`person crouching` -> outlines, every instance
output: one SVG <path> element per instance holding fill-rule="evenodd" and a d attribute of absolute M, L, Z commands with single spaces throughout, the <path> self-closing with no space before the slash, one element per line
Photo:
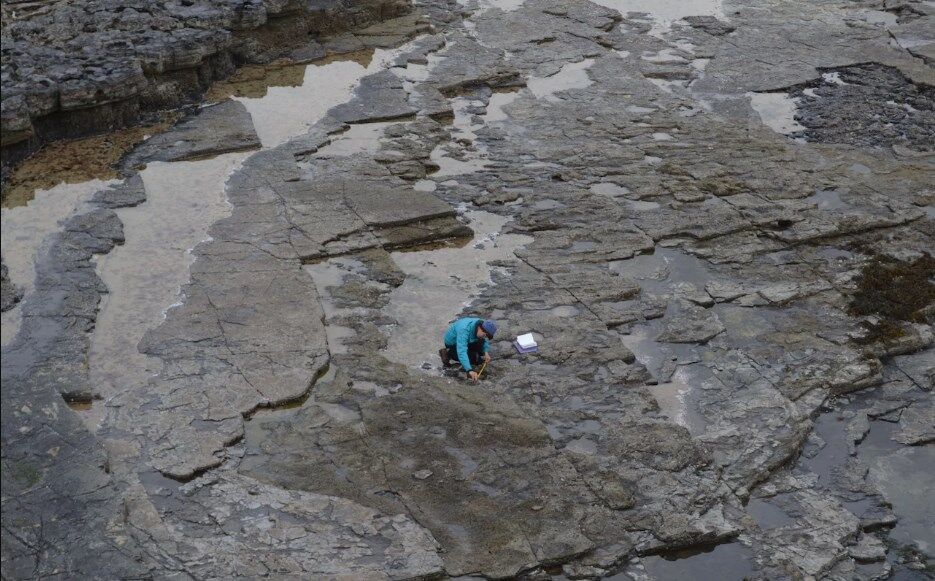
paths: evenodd
<path fill-rule="evenodd" d="M 494 338 L 497 328 L 494 322 L 474 317 L 466 317 L 455 320 L 448 328 L 444 337 L 444 346 L 439 353 L 445 367 L 452 365 L 451 360 L 455 360 L 460 363 L 463 369 L 471 380 L 477 381 L 479 375 L 474 366 L 489 362 L 491 358 L 489 353 L 490 341 Z"/>

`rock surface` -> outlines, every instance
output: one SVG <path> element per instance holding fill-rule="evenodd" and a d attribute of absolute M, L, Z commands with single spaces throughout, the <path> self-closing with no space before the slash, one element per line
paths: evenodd
<path fill-rule="evenodd" d="M 48 141 L 114 129 L 137 122 L 140 114 L 197 100 L 213 80 L 230 76 L 237 62 L 261 63 L 289 55 L 295 49 L 317 46 L 322 57 L 329 51 L 320 48 L 325 36 L 360 28 L 409 11 L 409 4 L 400 0 L 325 1 L 312 4 L 272 1 L 135 3 L 132 7 L 91 0 L 78 3 L 36 4 L 4 1 L 0 69 L 2 73 L 2 123 L 4 180 L 11 166 Z M 398 35 L 400 30 L 391 27 L 383 32 L 383 37 Z M 382 44 L 379 36 L 358 47 Z"/>
<path fill-rule="evenodd" d="M 130 168 L 138 167 L 154 161 L 167 162 L 185 160 L 236 151 L 258 149 L 261 144 L 254 128 L 251 116 L 243 104 L 236 101 L 226 101 L 219 104 L 199 109 L 196 114 L 173 127 L 171 131 L 153 136 L 138 147 L 122 161 L 123 165 Z"/>
<path fill-rule="evenodd" d="M 79 417 L 66 406 L 66 400 L 89 400 L 92 391 L 86 374 L 89 338 L 101 293 L 105 290 L 91 263 L 91 255 L 108 252 L 123 239 L 122 225 L 112 209 L 97 209 L 71 217 L 38 258 L 35 290 L 23 301 L 24 324 L 11 345 L 3 347 L 2 386 L 3 536 L 3 575 L 12 578 L 32 578 L 59 575 L 82 577 L 108 576 L 137 577 L 147 574 L 147 567 L 140 562 L 146 551 L 137 545 L 120 519 L 122 486 L 108 471 L 109 461 L 99 439 L 89 432 Z"/>
<path fill-rule="evenodd" d="M 932 161 L 924 149 L 932 71 L 917 43 L 910 51 L 889 41 L 907 37 L 910 23 L 868 25 L 865 6 L 761 0 L 720 14 L 663 24 L 651 14 L 623 14 L 584 0 L 528 0 L 516 8 L 428 1 L 419 7 L 436 32 L 411 43 L 305 134 L 249 156 L 226 181 L 231 214 L 209 226 L 208 238 L 191 250 L 190 278 L 136 348 L 159 369 L 155 375 L 131 374 L 111 393 L 88 383 L 88 343 L 104 288 L 91 262 L 126 237 L 113 208 L 146 202 L 144 181 L 134 173 L 70 217 L 37 260 L 37 289 L 23 299 L 23 329 L 3 351 L 4 576 L 212 577 L 332 577 L 391 579 L 461 576 L 549 578 L 560 564 L 567 576 L 666 579 L 713 569 L 749 578 L 873 579 L 930 562 L 910 491 L 886 481 L 890 452 L 931 451 L 931 334 Z M 443 324 L 460 313 L 490 316 L 501 326 L 484 380 L 473 384 L 439 368 L 434 330 L 411 326 L 425 310 Z M 130 160 L 178 159 L 252 141 L 237 104 L 226 104 L 186 121 L 131 153 Z M 751 105 L 751 93 L 811 89 L 823 102 L 798 101 L 806 130 L 796 139 L 770 129 Z M 893 91 L 920 104 L 889 126 L 873 116 Z M 75 403 L 102 397 L 99 420 L 83 425 L 61 396 Z M 827 70 L 869 70 L 857 88 L 820 78 Z M 518 355 L 509 340 L 525 331 L 535 334 L 540 352 Z M 869 141 L 840 138 L 841 124 L 857 119 Z M 369 29 L 374 44 L 401 41 L 391 27 Z M 904 474 L 909 483 L 932 477 L 924 461 Z M 456 277 L 451 256 L 477 267 Z M 903 277 L 919 292 L 892 296 Z M 359 128 L 375 136 L 338 145 Z M 710 559 L 691 550 L 718 544 Z M 425 259 L 415 270 L 405 250 Z M 485 219 L 500 226 L 480 236 Z M 880 271 L 895 282 L 875 286 Z"/>
<path fill-rule="evenodd" d="M 7 266 L 3 263 L 0 267 L 0 296 L 0 310 L 6 311 L 14 307 L 22 298 L 22 292 L 10 279 Z"/>

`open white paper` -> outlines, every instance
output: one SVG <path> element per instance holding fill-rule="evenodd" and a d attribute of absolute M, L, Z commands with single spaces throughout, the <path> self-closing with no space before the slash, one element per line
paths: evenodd
<path fill-rule="evenodd" d="M 519 335 L 516 340 L 520 347 L 526 349 L 538 346 L 537 345 L 532 333 L 526 333 L 528 334 Z"/>

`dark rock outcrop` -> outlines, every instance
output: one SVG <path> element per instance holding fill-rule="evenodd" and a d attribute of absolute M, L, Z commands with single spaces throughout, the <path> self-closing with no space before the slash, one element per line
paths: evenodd
<path fill-rule="evenodd" d="M 14 307 L 22 298 L 22 292 L 10 279 L 7 265 L 3 264 L 0 267 L 0 273 L 2 273 L 2 278 L 0 278 L 0 306 L 0 310 L 6 311 Z"/>
<path fill-rule="evenodd" d="M 2 113 L 0 117 L 3 172 L 46 142 L 119 128 L 136 122 L 144 113 L 196 101 L 214 80 L 229 76 L 238 64 L 268 62 L 325 36 L 362 27 L 409 11 L 406 0 L 324 0 L 309 3 L 275 0 L 253 2 L 248 0 L 125 4 L 94 0 L 75 3 L 58 3 L 37 9 L 24 3 L 4 2 L 0 72 L 2 80 Z"/>

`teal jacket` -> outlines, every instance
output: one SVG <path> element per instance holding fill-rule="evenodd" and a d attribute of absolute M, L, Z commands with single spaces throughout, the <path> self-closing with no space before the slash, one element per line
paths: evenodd
<path fill-rule="evenodd" d="M 489 343 L 486 339 L 479 339 L 477 336 L 477 326 L 484 320 L 476 317 L 465 317 L 457 320 L 451 324 L 445 334 L 444 341 L 446 347 L 451 347 L 455 348 L 458 359 L 464 370 L 468 372 L 472 370 L 472 366 L 468 357 L 468 344 L 475 344 L 479 341 L 483 341 L 482 352 L 487 353 L 489 349 Z"/>

